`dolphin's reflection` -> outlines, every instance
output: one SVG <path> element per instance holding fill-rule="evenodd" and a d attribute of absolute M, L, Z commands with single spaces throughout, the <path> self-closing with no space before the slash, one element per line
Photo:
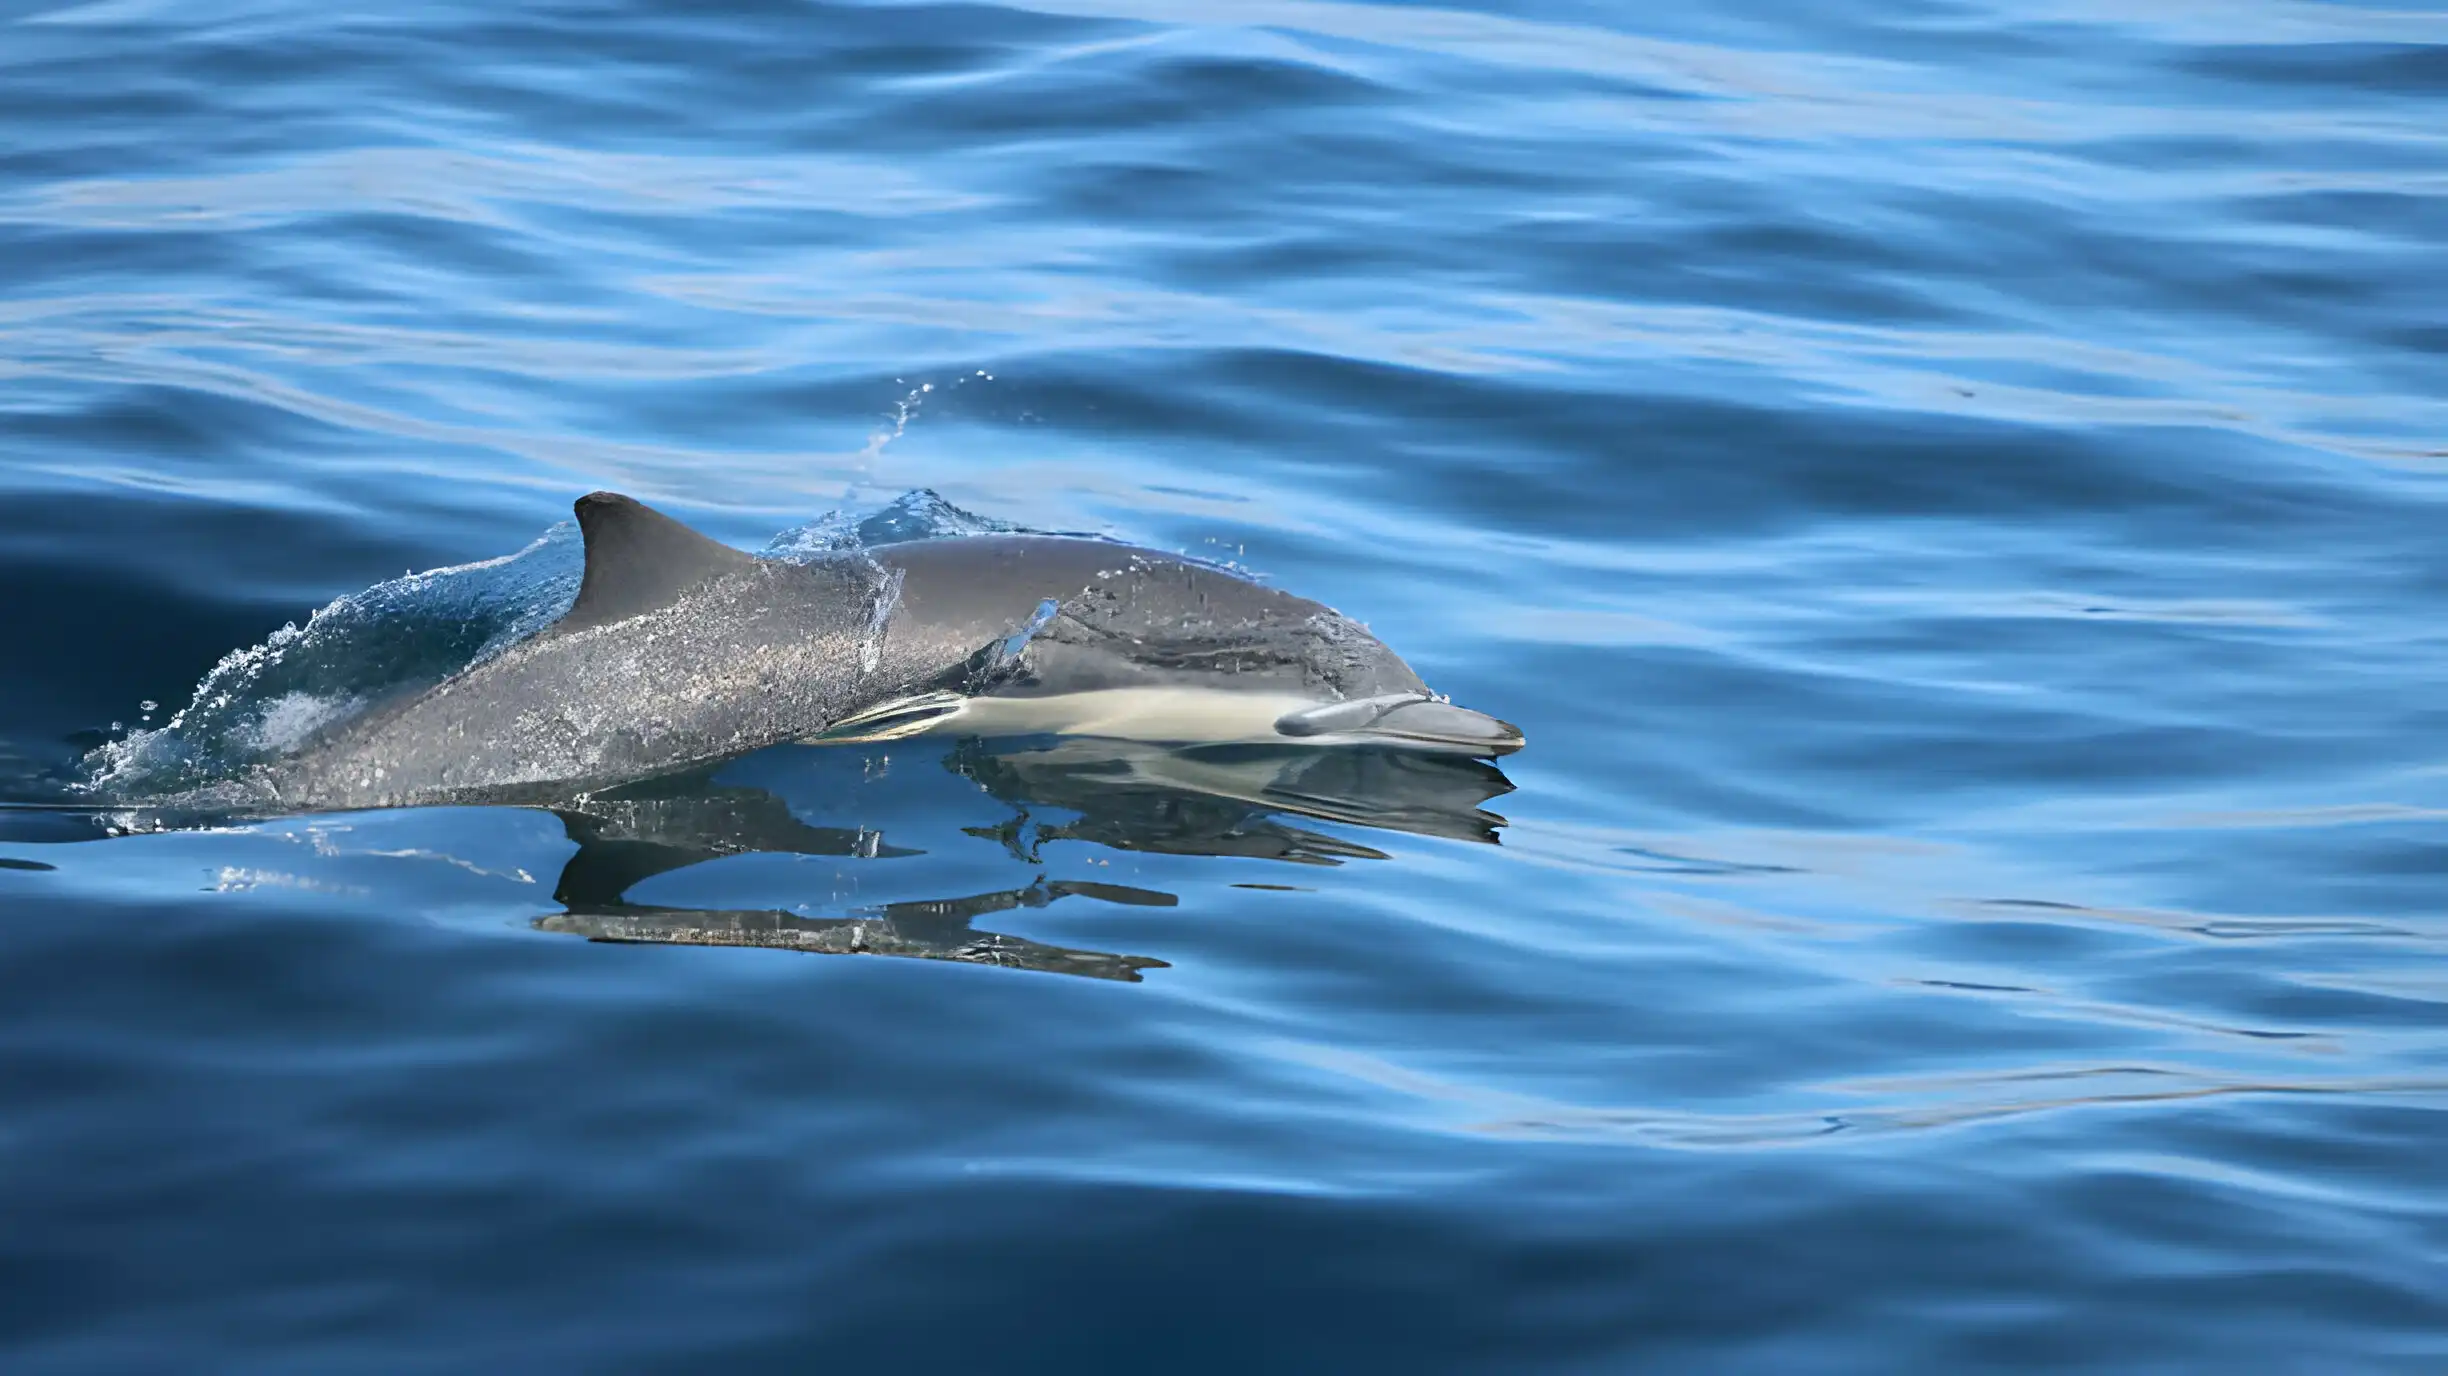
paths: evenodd
<path fill-rule="evenodd" d="M 1385 852 L 1285 820 L 1311 818 L 1493 844 L 1505 820 L 1480 806 L 1513 787 L 1494 766 L 1481 761 L 1365 750 L 1173 749 L 1118 742 L 1066 739 L 1030 743 L 962 741 L 946 752 L 944 765 L 1014 810 L 1000 825 L 964 828 L 1033 863 L 1047 840 L 1074 839 L 1128 851 L 1268 859 L 1315 865 L 1388 858 Z M 602 941 L 755 946 L 839 954 L 872 954 L 989 964 L 1126 981 L 1165 963 L 1153 958 L 1052 946 L 975 927 L 981 916 L 1078 897 L 1134 906 L 1174 906 L 1173 894 L 1118 884 L 1038 879 L 1022 888 L 937 900 L 888 903 L 841 917 L 810 917 L 779 910 L 696 909 L 631 903 L 626 894 L 648 878 L 727 856 L 770 853 L 886 859 L 922 853 L 887 843 L 881 831 L 812 825 L 800 818 L 782 793 L 698 772 L 554 807 L 577 850 L 566 863 L 553 896 L 566 910 L 537 920 L 537 927 Z M 1065 821 L 1041 820 L 1048 811 L 1076 814 Z"/>
<path fill-rule="evenodd" d="M 1255 747 L 1168 748 L 1086 739 L 1065 739 L 1023 750 L 997 750 L 992 743 L 971 739 L 956 745 L 945 763 L 1021 814 L 1004 827 L 1016 839 L 1034 807 L 1077 811 L 1079 820 L 1035 827 L 1036 840 L 1078 839 L 1129 851 L 1274 859 L 1311 864 L 1387 858 L 1386 852 L 1287 823 L 1282 816 L 1300 816 L 1459 840 L 1494 843 L 1505 820 L 1480 805 L 1513 789 L 1497 767 L 1478 760 L 1362 749 L 1290 751 Z"/>
<path fill-rule="evenodd" d="M 1140 980 L 1140 970 L 1167 965 L 1155 958 L 1061 947 L 971 927 L 975 916 L 1026 906 L 1039 908 L 1059 897 L 1084 894 L 1130 903 L 1174 903 L 1174 896 L 1118 886 L 1040 880 L 1026 888 L 956 899 L 888 904 L 866 917 L 810 918 L 775 910 L 709 910 L 618 904 L 592 910 L 575 909 L 537 919 L 537 929 L 581 935 L 600 942 L 768 947 L 815 953 L 882 955 L 994 965 L 1130 982 Z"/>
<path fill-rule="evenodd" d="M 771 853 L 876 859 L 919 855 L 920 851 L 888 845 L 877 831 L 811 825 L 795 816 L 785 799 L 764 789 L 722 784 L 703 773 L 654 781 L 635 789 L 555 809 L 577 850 L 565 864 L 553 897 L 566 911 L 537 919 L 538 929 L 581 935 L 596 941 L 764 947 L 839 954 L 874 954 L 992 964 L 1129 981 L 1163 962 L 1148 958 L 1062 948 L 971 927 L 978 915 L 1035 906 L 1077 893 L 1119 902 L 1171 905 L 1174 896 L 1118 886 L 1037 881 L 1026 888 L 953 899 L 887 904 L 850 918 L 812 918 L 778 910 L 712 910 L 630 903 L 626 892 L 651 877 L 726 856 Z"/>

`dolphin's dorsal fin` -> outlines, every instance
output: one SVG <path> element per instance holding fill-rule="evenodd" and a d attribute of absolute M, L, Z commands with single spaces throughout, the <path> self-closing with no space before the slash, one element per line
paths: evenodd
<path fill-rule="evenodd" d="M 595 491 L 574 503 L 585 546 L 583 579 L 578 599 L 556 626 L 558 630 L 577 630 L 626 619 L 667 606 L 688 592 L 725 573 L 754 566 L 753 557 L 719 543 L 624 495 Z"/>

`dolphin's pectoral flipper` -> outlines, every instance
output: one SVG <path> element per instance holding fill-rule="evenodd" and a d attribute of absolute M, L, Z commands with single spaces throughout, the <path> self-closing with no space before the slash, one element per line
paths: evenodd
<path fill-rule="evenodd" d="M 1332 737 L 1461 751 L 1480 756 L 1506 755 L 1521 748 L 1525 738 L 1517 727 L 1481 713 L 1440 701 L 1422 693 L 1398 693 L 1319 705 L 1286 714 L 1276 720 L 1274 729 L 1283 736 L 1300 739 Z"/>
<path fill-rule="evenodd" d="M 960 713 L 970 699 L 957 692 L 935 691 L 912 696 L 895 699 L 844 717 L 805 743 L 849 743 L 889 741 L 919 734 Z"/>
<path fill-rule="evenodd" d="M 1398 693 L 1322 704 L 1285 714 L 1275 721 L 1275 730 L 1282 735 L 1301 738 L 1363 730 L 1397 707 L 1430 700 L 1425 693 Z"/>
<path fill-rule="evenodd" d="M 721 575 L 754 567 L 757 561 L 627 497 L 599 491 L 580 498 L 573 506 L 584 538 L 585 560 L 580 593 L 570 611 L 556 624 L 555 630 L 572 631 L 623 620 L 662 608 Z"/>

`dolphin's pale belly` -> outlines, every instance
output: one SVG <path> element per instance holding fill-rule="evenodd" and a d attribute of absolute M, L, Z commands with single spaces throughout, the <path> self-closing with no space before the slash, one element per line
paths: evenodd
<path fill-rule="evenodd" d="M 1423 693 L 1397 693 L 1369 699 L 1323 701 L 1299 693 L 1170 683 L 1066 692 L 967 696 L 940 690 L 891 700 L 837 722 L 816 740 L 835 743 L 885 741 L 925 734 L 988 737 L 1052 735 L 1159 744 L 1246 744 L 1313 747 L 1363 745 L 1477 757 L 1507 754 L 1520 746 L 1519 733 L 1505 723 L 1437 701 Z"/>
<path fill-rule="evenodd" d="M 1143 742 L 1282 742 L 1275 725 L 1280 718 L 1316 705 L 1313 699 L 1287 693 L 1243 692 L 1174 685 L 1104 689 L 1056 695 L 996 696 L 966 699 L 958 710 L 929 722 L 930 733 L 999 736 L 1038 734 L 1074 735 Z"/>

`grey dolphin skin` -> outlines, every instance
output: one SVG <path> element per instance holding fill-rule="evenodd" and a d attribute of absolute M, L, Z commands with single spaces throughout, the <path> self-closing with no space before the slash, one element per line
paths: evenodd
<path fill-rule="evenodd" d="M 715 542 L 625 496 L 597 492 L 575 503 L 586 549 L 581 591 L 567 615 L 542 633 L 417 695 L 372 709 L 265 768 L 259 781 L 281 807 L 301 810 L 547 800 L 683 770 L 788 741 L 873 741 L 929 732 L 986 736 L 1039 733 L 1147 741 L 1379 746 L 1487 759 L 1521 748 L 1516 727 L 1437 699 L 1399 657 L 1357 624 L 1322 605 L 1180 557 L 1085 538 L 1003 535 L 913 541 L 801 563 L 759 559 Z"/>

